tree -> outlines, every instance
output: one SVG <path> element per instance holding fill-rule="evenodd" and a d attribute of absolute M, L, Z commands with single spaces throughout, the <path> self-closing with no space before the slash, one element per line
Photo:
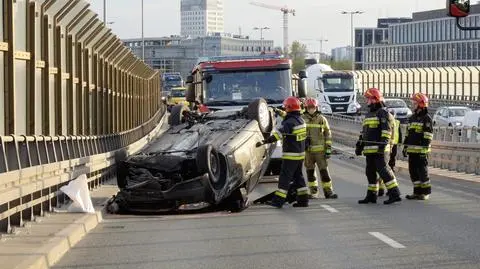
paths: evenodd
<path fill-rule="evenodd" d="M 298 41 L 294 41 L 291 46 L 290 49 L 290 53 L 289 55 L 292 60 L 293 64 L 292 69 L 293 73 L 297 73 L 305 68 L 305 62 L 304 64 L 306 53 L 307 55 L 307 49 L 306 45 L 301 43 Z"/>
<path fill-rule="evenodd" d="M 350 70 L 352 69 L 352 65 L 350 60 L 346 60 L 342 61 L 336 61 L 322 62 L 325 64 L 329 65 L 335 70 Z"/>

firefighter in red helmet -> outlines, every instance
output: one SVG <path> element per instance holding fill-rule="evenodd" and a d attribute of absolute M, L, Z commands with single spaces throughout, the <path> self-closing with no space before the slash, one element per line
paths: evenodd
<path fill-rule="evenodd" d="M 382 93 L 377 88 L 371 88 L 366 91 L 364 95 L 367 101 L 369 107 L 369 111 L 366 116 L 363 122 L 363 130 L 357 145 L 356 154 L 359 155 L 363 153 L 366 157 L 366 174 L 368 181 L 368 188 L 366 197 L 362 200 L 357 201 L 361 204 L 376 203 L 379 187 L 379 177 L 383 179 L 389 194 L 388 199 L 384 201 L 384 204 L 392 204 L 401 201 L 400 192 L 396 178 L 392 170 L 387 164 L 391 147 L 392 131 L 394 127 L 394 117 L 386 110 Z"/>
<path fill-rule="evenodd" d="M 315 176 L 315 167 L 317 166 L 320 174 L 321 184 L 326 199 L 335 199 L 339 196 L 333 192 L 333 186 L 328 167 L 328 159 L 330 158 L 332 151 L 332 140 L 331 133 L 328 121 L 318 110 L 318 101 L 314 98 L 307 98 L 304 103 L 306 111 L 303 115 L 303 118 L 307 126 L 307 135 L 308 145 L 306 149 L 305 165 L 307 174 L 308 186 L 310 190 L 310 194 L 312 198 L 318 198 L 318 182 Z"/>
<path fill-rule="evenodd" d="M 413 183 L 413 194 L 405 196 L 408 200 L 427 200 L 431 192 L 431 185 L 428 173 L 428 156 L 431 150 L 431 141 L 433 138 L 433 128 L 432 119 L 428 113 L 428 97 L 421 93 L 414 93 L 411 99 L 414 110 L 414 114 L 409 119 L 407 134 L 404 141 L 403 155 L 408 158 L 410 176 Z"/>
<path fill-rule="evenodd" d="M 282 163 L 278 186 L 278 190 L 274 194 L 272 200 L 267 203 L 280 209 L 287 200 L 287 196 L 292 190 L 295 192 L 296 200 L 294 207 L 308 207 L 308 191 L 302 171 L 303 165 L 303 161 L 305 158 L 305 146 L 307 135 L 306 125 L 301 114 L 301 103 L 299 99 L 295 97 L 289 97 L 283 101 L 283 106 L 286 114 L 282 122 L 281 128 L 273 131 L 273 135 L 261 142 L 257 143 L 257 147 L 261 146 L 268 143 L 273 143 L 281 139 L 283 140 L 282 147 L 283 145 Z"/>

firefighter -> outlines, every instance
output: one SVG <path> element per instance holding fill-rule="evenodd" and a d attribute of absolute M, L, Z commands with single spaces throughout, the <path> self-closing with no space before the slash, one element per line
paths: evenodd
<path fill-rule="evenodd" d="M 400 121 L 396 119 L 394 121 L 394 126 L 393 130 L 392 141 L 391 140 L 392 147 L 388 164 L 394 173 L 395 173 L 396 158 L 398 150 L 398 145 L 401 139 L 402 135 L 400 123 Z M 382 178 L 380 180 L 378 196 L 383 196 L 385 192 L 385 185 Z M 395 119 L 396 113 L 394 109 L 388 109 L 389 113 L 390 112 Z M 388 191 L 387 194 L 388 196 Z"/>
<path fill-rule="evenodd" d="M 364 95 L 367 101 L 369 107 L 369 111 L 366 116 L 363 122 L 363 127 L 362 134 L 357 144 L 356 154 L 363 153 L 366 157 L 366 175 L 369 183 L 366 197 L 362 200 L 357 201 L 361 204 L 376 203 L 379 187 L 379 180 L 378 176 L 384 180 L 386 187 L 389 191 L 389 197 L 383 204 L 391 204 L 401 201 L 400 192 L 397 181 L 393 172 L 387 164 L 387 159 L 389 158 L 390 144 L 394 122 L 392 115 L 386 110 L 382 94 L 377 88 L 371 88 L 366 91 Z"/>
<path fill-rule="evenodd" d="M 421 93 L 416 93 L 411 98 L 414 114 L 409 119 L 407 134 L 404 141 L 403 155 L 408 158 L 409 170 L 410 176 L 413 183 L 413 194 L 405 196 L 410 200 L 427 200 L 431 192 L 431 185 L 428 173 L 428 156 L 431 150 L 431 141 L 433 137 L 433 128 L 432 119 L 428 113 L 428 97 Z"/>
<path fill-rule="evenodd" d="M 258 142 L 256 146 L 258 147 L 264 144 L 273 143 L 283 138 L 283 148 L 281 172 L 279 178 L 278 189 L 274 194 L 272 200 L 267 203 L 277 208 L 281 208 L 285 202 L 291 188 L 296 192 L 296 203 L 293 204 L 293 207 L 308 207 L 308 191 L 302 171 L 303 166 L 303 162 L 305 158 L 305 145 L 307 134 L 306 125 L 301 114 L 301 103 L 299 99 L 295 97 L 288 97 L 283 103 L 286 115 L 282 122 L 281 129 L 273 131 L 273 135 L 261 142 Z"/>
<path fill-rule="evenodd" d="M 306 112 L 302 115 L 307 126 L 307 135 L 308 145 L 305 160 L 305 164 L 308 182 L 308 186 L 310 190 L 310 194 L 312 198 L 318 198 L 318 182 L 315 176 L 315 166 L 317 166 L 320 173 L 322 188 L 326 199 L 337 199 L 338 195 L 333 192 L 333 187 L 328 168 L 328 160 L 331 155 L 331 145 L 332 147 L 331 133 L 328 121 L 318 110 L 318 101 L 314 98 L 307 98 L 305 101 Z"/>

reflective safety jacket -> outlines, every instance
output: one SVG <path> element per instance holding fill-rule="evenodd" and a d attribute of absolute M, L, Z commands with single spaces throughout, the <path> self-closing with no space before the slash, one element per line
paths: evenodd
<path fill-rule="evenodd" d="M 278 129 L 273 131 L 273 135 L 266 139 L 266 143 L 271 143 L 275 142 L 279 140 L 283 140 L 282 144 L 283 152 L 282 159 L 289 160 L 304 160 L 305 156 L 305 141 L 307 137 L 307 133 L 305 121 L 303 119 L 300 112 L 292 112 L 287 114 L 282 122 L 282 126 Z"/>
<path fill-rule="evenodd" d="M 404 142 L 407 148 L 407 153 L 420 154 L 428 154 L 431 150 L 431 142 L 433 138 L 433 127 L 432 118 L 428 114 L 427 110 L 422 110 L 419 114 L 416 113 L 410 117 L 407 129 L 407 135 Z"/>
<path fill-rule="evenodd" d="M 394 124 L 392 140 L 392 145 L 398 145 L 401 139 L 402 135 L 400 124 L 400 121 L 398 120 L 394 120 Z"/>
<path fill-rule="evenodd" d="M 365 155 L 382 153 L 383 152 L 389 152 L 391 145 L 390 146 L 393 131 L 394 123 L 394 118 L 384 107 L 380 107 L 377 109 L 369 112 L 363 122 L 362 139 L 363 137 L 363 154 Z"/>
<path fill-rule="evenodd" d="M 307 136 L 309 139 L 309 147 L 307 148 L 307 152 L 325 152 L 327 148 L 331 148 L 332 142 L 331 133 L 328 121 L 320 112 L 316 112 L 312 115 L 307 112 L 303 114 L 303 118 L 305 121 L 307 128 Z"/>

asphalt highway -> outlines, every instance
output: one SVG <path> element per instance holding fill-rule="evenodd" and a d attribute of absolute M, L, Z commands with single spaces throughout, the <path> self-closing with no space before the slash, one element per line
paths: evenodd
<path fill-rule="evenodd" d="M 367 184 L 361 160 L 336 155 L 330 163 L 330 167 L 334 180 L 334 188 L 341 198 L 337 200 L 313 199 L 309 208 L 301 209 L 289 207 L 280 210 L 261 205 L 252 206 L 241 213 L 216 212 L 200 214 L 168 216 L 125 216 L 111 215 L 72 249 L 52 268 L 112 268 L 127 269 L 186 268 L 190 269 L 261 268 L 353 268 L 357 269 L 386 268 L 480 268 L 480 183 L 432 176 L 433 192 L 430 201 L 406 201 L 388 206 L 382 203 L 382 198 L 377 205 L 358 205 L 356 201 L 364 196 Z M 275 184 L 261 184 L 251 196 L 255 198 L 274 190 Z M 411 191 L 411 183 L 405 175 L 398 175 L 403 196 Z"/>

